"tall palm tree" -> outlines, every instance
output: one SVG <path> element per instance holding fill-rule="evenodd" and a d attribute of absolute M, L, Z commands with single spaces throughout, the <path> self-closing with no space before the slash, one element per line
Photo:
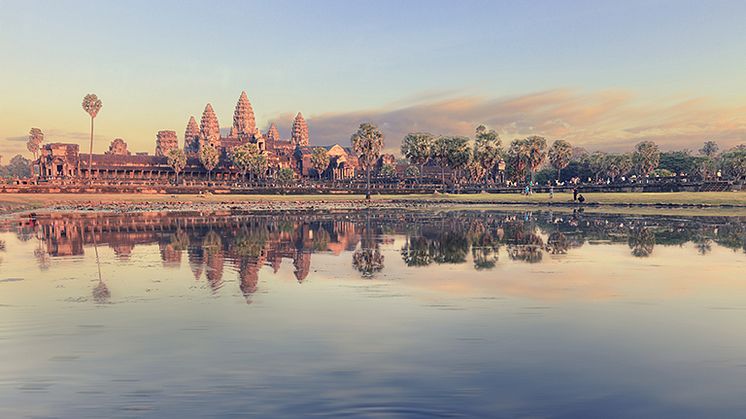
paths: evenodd
<path fill-rule="evenodd" d="M 384 135 L 376 126 L 370 123 L 362 123 L 356 133 L 351 136 L 351 142 L 360 164 L 366 170 L 366 200 L 370 200 L 370 171 L 379 159 L 382 148 L 383 150 Z"/>
<path fill-rule="evenodd" d="M 501 158 L 502 151 L 501 146 L 501 140 L 498 134 L 495 130 L 489 130 L 481 124 L 476 130 L 475 142 L 474 146 L 473 155 L 475 161 L 481 168 L 484 183 L 486 184 L 489 175 L 493 174 L 495 166 L 497 165 Z"/>
<path fill-rule="evenodd" d="M 538 136 L 529 136 L 526 140 L 528 144 L 528 164 L 531 174 L 531 186 L 534 182 L 534 177 L 537 170 L 543 163 L 546 158 L 546 151 L 547 143 L 545 138 Z"/>
<path fill-rule="evenodd" d="M 88 176 L 90 180 L 92 177 L 92 150 L 94 134 L 94 120 L 100 110 L 102 106 L 101 100 L 97 98 L 96 94 L 87 94 L 84 98 L 82 104 L 83 109 L 90 115 L 91 119 L 91 129 L 90 140 L 89 153 Z"/>
<path fill-rule="evenodd" d="M 561 181 L 561 170 L 569 165 L 572 155 L 572 146 L 566 140 L 555 140 L 549 150 L 549 159 L 551 164 L 557 171 L 557 182 Z"/>

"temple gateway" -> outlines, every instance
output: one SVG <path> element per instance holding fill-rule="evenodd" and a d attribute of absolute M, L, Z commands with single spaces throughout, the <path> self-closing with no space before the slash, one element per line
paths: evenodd
<path fill-rule="evenodd" d="M 187 157 L 187 164 L 179 176 L 184 180 L 200 181 L 208 179 L 208 173 L 198 159 L 200 148 L 209 145 L 218 149 L 220 157 L 217 167 L 210 174 L 213 180 L 238 180 L 241 176 L 240 171 L 231 164 L 230 153 L 233 148 L 248 143 L 256 144 L 259 150 L 267 159 L 267 177 L 271 178 L 276 171 L 283 168 L 292 168 L 297 177 L 315 177 L 319 175 L 310 160 L 313 149 L 320 146 L 310 146 L 310 140 L 308 126 L 302 114 L 298 113 L 293 122 L 290 139 L 281 139 L 277 126 L 272 122 L 264 134 L 257 128 L 253 108 L 245 92 L 241 92 L 234 111 L 232 128 L 224 135 L 221 131 L 217 117 L 211 103 L 206 105 L 199 123 L 192 115 L 188 120 L 181 147 L 175 130 L 161 130 L 156 134 L 154 155 L 144 152 L 132 153 L 123 139 L 119 138 L 114 139 L 105 153 L 92 155 L 90 168 L 88 154 L 80 153 L 79 145 L 66 143 L 48 143 L 42 146 L 39 157 L 35 162 L 40 178 L 48 180 L 76 180 L 91 177 L 98 180 L 167 181 L 175 178 L 175 173 L 168 163 L 167 154 L 173 148 L 183 147 Z M 359 170 L 358 160 L 351 148 L 334 144 L 323 146 L 328 152 L 331 164 L 320 175 L 327 179 L 344 179 L 356 176 Z"/>

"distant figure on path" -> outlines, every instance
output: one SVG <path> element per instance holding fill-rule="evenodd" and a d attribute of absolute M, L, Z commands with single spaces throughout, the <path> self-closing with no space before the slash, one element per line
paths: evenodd
<path fill-rule="evenodd" d="M 554 193 L 554 189 L 553 185 L 550 185 L 549 192 L 549 198 L 552 199 L 553 199 Z"/>
<path fill-rule="evenodd" d="M 584 196 L 581 194 L 579 194 L 577 200 L 582 204 L 583 204 L 585 200 Z"/>
<path fill-rule="evenodd" d="M 576 201 L 578 198 L 578 189 L 579 188 L 575 187 L 573 189 L 573 201 Z"/>

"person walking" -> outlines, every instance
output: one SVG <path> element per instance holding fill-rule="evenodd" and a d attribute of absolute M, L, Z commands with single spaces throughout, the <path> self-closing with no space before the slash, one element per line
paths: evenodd
<path fill-rule="evenodd" d="M 578 189 L 579 188 L 575 187 L 573 189 L 573 201 L 577 201 L 578 195 Z"/>

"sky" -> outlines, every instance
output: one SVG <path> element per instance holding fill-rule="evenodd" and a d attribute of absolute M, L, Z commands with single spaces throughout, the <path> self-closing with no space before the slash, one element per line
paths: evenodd
<path fill-rule="evenodd" d="M 165 129 L 175 130 L 181 142 L 190 115 L 199 119 L 206 104 L 212 103 L 222 127 L 230 128 L 234 106 L 242 90 L 246 90 L 262 130 L 275 121 L 283 138 L 289 137 L 292 117 L 300 111 L 307 117 L 312 144 L 347 144 L 360 122 L 373 121 L 384 131 L 387 151 L 396 150 L 406 132 L 427 131 L 437 135 L 470 135 L 482 123 L 498 131 L 504 143 L 529 135 L 543 135 L 549 140 L 564 139 L 590 150 L 625 151 L 641 140 L 655 140 L 664 149 L 698 149 L 704 140 L 715 140 L 724 148 L 746 142 L 746 3 L 742 1 L 635 0 L 625 1 L 435 1 L 400 0 L 310 1 L 151 1 L 0 0 L 0 151 L 6 163 L 16 152 L 30 155 L 24 146 L 31 127 L 39 127 L 45 132 L 45 142 L 76 142 L 86 149 L 90 121 L 80 105 L 84 94 L 96 93 L 104 105 L 96 120 L 95 152 L 104 152 L 113 138 L 124 138 L 132 151 L 154 151 L 156 132 Z"/>

